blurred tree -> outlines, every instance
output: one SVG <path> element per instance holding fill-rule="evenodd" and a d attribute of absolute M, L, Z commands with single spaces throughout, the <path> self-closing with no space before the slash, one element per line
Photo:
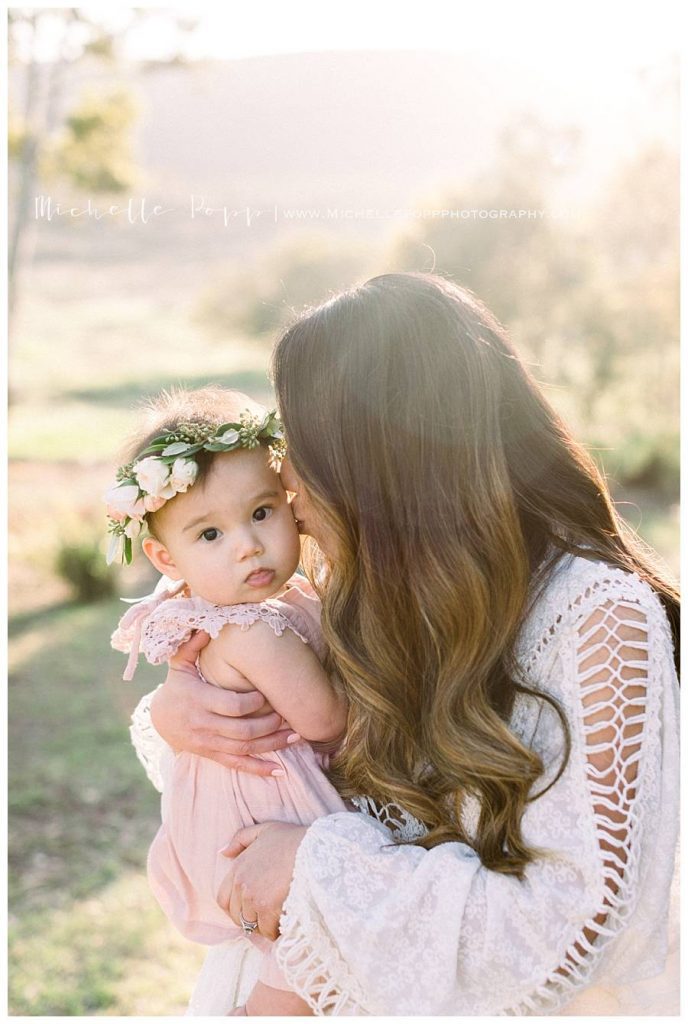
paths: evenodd
<path fill-rule="evenodd" d="M 492 170 L 475 181 L 432 200 L 432 209 L 476 211 L 466 218 L 421 218 L 397 239 L 390 256 L 393 268 L 406 270 L 435 269 L 474 291 L 508 327 L 520 350 L 534 366 L 536 375 L 553 389 L 553 401 L 591 447 L 604 453 L 604 466 L 622 482 L 673 491 L 678 480 L 678 155 L 655 142 L 620 165 L 611 179 L 602 183 L 596 200 L 580 220 L 555 219 L 547 208 L 557 178 L 575 163 L 579 137 L 576 129 L 552 130 L 528 115 L 502 134 L 499 156 Z M 477 216 L 477 211 L 544 211 L 544 217 Z"/>
<path fill-rule="evenodd" d="M 276 331 L 306 306 L 324 301 L 337 291 L 367 277 L 373 253 L 369 247 L 357 242 L 346 243 L 342 239 L 316 235 L 308 235 L 277 246 L 251 266 L 233 271 L 201 295 L 196 312 L 196 319 L 211 331 L 225 333 L 234 329 L 254 337 Z"/>
<path fill-rule="evenodd" d="M 78 8 L 15 8 L 8 9 L 10 64 L 22 73 L 24 93 L 21 112 L 11 108 L 9 120 L 9 157 L 16 169 L 16 186 L 11 196 L 12 214 L 9 247 L 8 301 L 10 317 L 16 308 L 18 278 L 26 252 L 32 198 L 37 181 L 58 177 L 70 183 L 74 188 L 106 193 L 120 193 L 131 186 L 134 171 L 129 152 L 129 133 L 136 111 L 131 97 L 121 88 L 99 96 L 94 93 L 83 98 L 71 112 L 64 109 L 67 87 L 76 67 L 95 61 L 115 66 L 121 45 L 130 30 L 154 12 L 134 8 L 124 9 L 125 18 L 113 27 L 105 12 Z M 195 22 L 168 11 L 154 13 L 172 20 L 181 37 L 195 26 Z M 179 63 L 178 52 L 168 59 Z"/>
<path fill-rule="evenodd" d="M 680 171 L 678 154 L 664 144 L 650 143 L 621 165 L 605 187 L 590 216 L 588 231 L 595 249 L 597 281 L 606 284 L 607 325 L 604 334 L 590 347 L 592 374 L 598 397 L 590 416 L 598 437 L 611 413 L 623 423 L 628 440 L 620 450 L 620 473 L 628 484 L 675 489 L 678 481 L 678 438 L 680 355 L 679 332 L 679 222 Z"/>
<path fill-rule="evenodd" d="M 129 152 L 129 132 L 136 113 L 136 107 L 129 93 L 123 90 L 117 90 L 105 95 L 87 94 L 73 112 L 65 118 L 62 135 L 51 148 L 47 148 L 39 169 L 46 179 L 66 178 L 75 188 L 100 193 L 122 193 L 132 186 L 135 174 Z"/>
<path fill-rule="evenodd" d="M 495 166 L 474 181 L 447 192 L 426 205 L 438 210 L 461 211 L 461 216 L 420 219 L 396 241 L 391 254 L 392 264 L 403 270 L 429 269 L 429 249 L 436 269 L 474 291 L 504 321 L 512 325 L 529 309 L 529 351 L 538 358 L 547 339 L 552 297 L 580 281 L 587 272 L 587 260 L 581 252 L 564 242 L 560 223 L 547 208 L 552 183 L 576 161 L 580 134 L 574 127 L 550 128 L 529 112 L 513 121 L 501 134 Z"/>

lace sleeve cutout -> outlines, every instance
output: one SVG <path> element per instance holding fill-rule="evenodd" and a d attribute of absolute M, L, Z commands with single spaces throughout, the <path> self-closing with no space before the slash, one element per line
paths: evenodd
<path fill-rule="evenodd" d="M 638 773 L 647 717 L 648 683 L 648 617 L 636 603 L 609 600 L 586 618 L 578 628 L 577 664 L 580 689 L 580 724 L 585 746 L 586 771 L 599 847 L 604 888 L 602 901 L 603 909 L 584 927 L 582 936 L 567 953 L 566 965 L 556 973 L 577 976 L 600 937 L 611 937 L 632 908 L 632 898 L 637 882 L 639 832 L 641 825 L 635 806 L 639 782 Z"/>

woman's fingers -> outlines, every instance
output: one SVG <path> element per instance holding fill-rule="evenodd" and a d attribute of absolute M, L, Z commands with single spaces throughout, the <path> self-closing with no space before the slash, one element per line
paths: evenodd
<path fill-rule="evenodd" d="M 259 916 L 251 899 L 242 885 L 238 883 L 234 872 L 230 871 L 223 881 L 218 892 L 217 899 L 218 904 L 227 912 L 234 923 L 239 927 L 243 927 L 241 920 L 241 914 L 246 922 L 259 924 L 257 931 L 260 931 Z"/>
<path fill-rule="evenodd" d="M 283 719 L 275 712 L 254 717 L 248 717 L 249 713 L 242 710 L 236 717 L 232 717 L 212 712 L 206 725 L 217 735 L 240 741 L 253 740 L 271 735 L 280 730 L 285 730 L 287 726 Z M 237 704 L 236 707 L 243 707 L 243 704 Z"/>
<path fill-rule="evenodd" d="M 242 895 L 235 883 L 229 891 L 226 909 L 233 922 L 239 927 L 241 927 L 241 923 L 239 915 L 242 908 Z"/>
<path fill-rule="evenodd" d="M 264 822 L 239 829 L 225 851 L 239 851 L 227 861 L 227 872 L 218 891 L 218 901 L 234 922 L 240 926 L 240 912 L 248 920 L 257 920 L 259 933 L 265 938 L 273 940 L 279 936 L 279 923 L 293 875 L 296 852 L 308 827 L 278 822 Z"/>
<path fill-rule="evenodd" d="M 220 851 L 224 857 L 232 857 L 237 855 L 251 845 L 262 831 L 267 827 L 268 823 L 260 823 L 253 825 L 244 827 L 238 830 L 231 841 L 225 848 Z"/>
<path fill-rule="evenodd" d="M 257 931 L 262 934 L 266 922 L 261 922 L 258 909 L 247 887 L 237 874 L 236 866 L 228 866 L 228 870 L 217 892 L 217 901 L 220 907 L 227 912 L 234 923 L 239 927 L 243 927 L 241 916 L 248 922 L 258 924 Z M 265 828 L 269 827 L 269 823 L 260 823 L 238 829 L 228 847 L 221 851 L 226 857 L 232 849 L 237 855 L 247 849 L 255 840 Z"/>
<path fill-rule="evenodd" d="M 172 668 L 184 670 L 192 668 L 195 673 L 195 663 L 200 652 L 209 643 L 210 639 L 209 634 L 201 630 L 194 633 L 188 641 L 179 647 L 174 657 L 169 660 L 169 664 Z"/>
<path fill-rule="evenodd" d="M 230 720 L 259 711 L 266 703 L 264 696 L 256 688 L 246 692 L 239 692 L 214 686 L 205 686 L 209 692 L 205 694 L 204 707 L 218 717 Z"/>
<path fill-rule="evenodd" d="M 234 884 L 234 873 L 230 870 L 225 875 L 220 885 L 216 894 L 216 900 L 218 905 L 225 913 L 230 914 L 230 906 Z M 234 923 L 239 925 L 238 916 Z"/>

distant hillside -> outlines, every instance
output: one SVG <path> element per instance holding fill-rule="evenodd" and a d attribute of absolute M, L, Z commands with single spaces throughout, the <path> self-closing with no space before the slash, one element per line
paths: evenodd
<path fill-rule="evenodd" d="M 666 131 L 661 112 L 636 95 L 643 85 L 622 80 L 607 81 L 598 90 L 593 79 L 551 83 L 516 62 L 512 67 L 488 56 L 429 52 L 361 52 L 312 53 L 263 57 L 166 69 L 135 77 L 145 108 L 138 142 L 144 165 L 169 187 L 203 186 L 231 198 L 235 193 L 246 200 L 313 204 L 321 202 L 409 204 L 435 184 L 465 180 L 490 164 L 495 152 L 498 131 L 526 109 L 533 110 L 559 124 L 577 123 L 598 163 L 607 164 L 644 132 Z"/>
<path fill-rule="evenodd" d="M 315 205 L 324 203 L 401 206 L 416 201 L 423 190 L 436 182 L 462 180 L 490 162 L 494 151 L 496 130 L 519 101 L 506 82 L 496 87 L 485 61 L 433 53 L 364 52 L 346 53 L 335 52 L 258 58 L 200 65 L 187 69 L 165 69 L 136 77 L 146 107 L 138 142 L 143 164 L 171 189 L 213 190 L 229 200 Z"/>

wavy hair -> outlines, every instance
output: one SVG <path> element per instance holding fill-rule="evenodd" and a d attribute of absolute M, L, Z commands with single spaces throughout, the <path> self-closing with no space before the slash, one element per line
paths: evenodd
<path fill-rule="evenodd" d="M 676 637 L 678 628 L 678 593 L 651 551 L 617 515 L 604 480 L 587 451 L 575 441 L 518 356 L 499 322 L 471 292 L 435 275 L 391 274 L 377 277 L 307 312 L 283 333 L 273 352 L 272 375 L 293 465 L 335 547 L 327 558 L 311 544 L 307 568 L 322 601 L 323 631 L 330 648 L 330 667 L 343 683 L 350 701 L 347 740 L 330 767 L 330 778 L 344 796 L 364 795 L 403 806 L 427 825 L 428 834 L 413 841 L 426 848 L 454 839 L 470 844 L 488 868 L 522 878 L 525 866 L 544 851 L 526 845 L 520 823 L 527 803 L 543 794 L 561 776 L 569 757 L 570 735 L 565 713 L 553 697 L 530 688 L 514 658 L 514 644 L 529 609 L 564 551 L 600 559 L 645 578 L 661 596 Z M 555 708 L 565 736 L 564 756 L 555 778 L 534 796 L 534 786 L 547 769 L 540 757 L 509 730 L 509 722 L 516 694 L 526 692 Z M 464 834 L 460 812 L 468 794 L 479 799 L 480 813 L 476 839 Z"/>

